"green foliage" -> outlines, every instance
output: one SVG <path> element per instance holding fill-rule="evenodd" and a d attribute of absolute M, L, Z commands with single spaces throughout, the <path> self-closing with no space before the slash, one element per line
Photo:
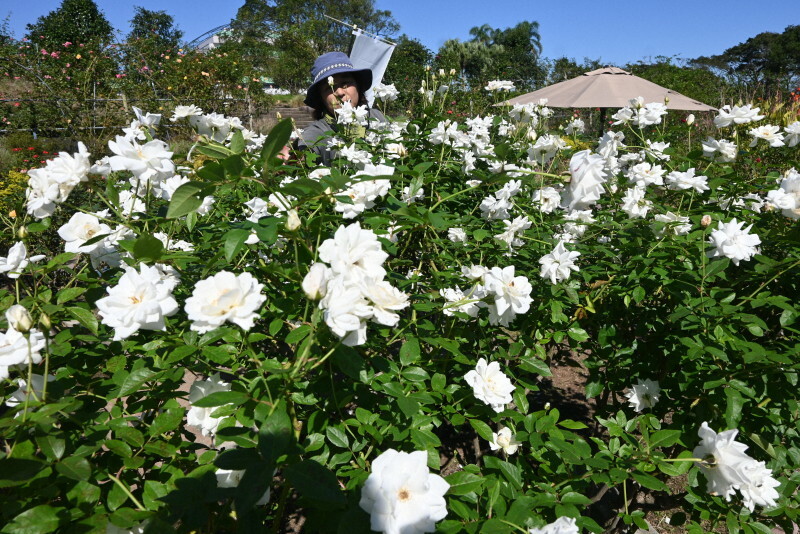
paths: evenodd
<path fill-rule="evenodd" d="M 436 60 L 436 66 L 446 70 L 455 69 L 469 87 L 484 86 L 490 79 L 512 80 L 520 90 L 532 88 L 543 80 L 545 73 L 538 61 L 542 48 L 538 22 L 522 21 L 515 26 L 501 30 L 485 24 L 479 27 L 473 27 L 470 32 L 474 39 L 464 42 L 454 39 L 446 41 L 439 50 Z"/>
<path fill-rule="evenodd" d="M 729 95 L 733 92 L 733 88 L 722 78 L 705 69 L 686 67 L 673 64 L 671 58 L 658 57 L 654 63 L 637 62 L 626 67 L 632 74 L 636 75 L 662 86 L 667 87 L 684 95 L 717 108 L 722 106 L 729 99 Z"/>
<path fill-rule="evenodd" d="M 794 88 L 800 75 L 800 25 L 790 25 L 781 33 L 763 32 L 714 56 L 704 56 L 692 60 L 693 65 L 719 71 L 737 80 L 744 82 L 752 86 L 763 84 L 769 89 L 776 86 L 786 91 Z"/>
<path fill-rule="evenodd" d="M 150 530 L 184 532 L 282 531 L 290 515 L 302 512 L 308 532 L 369 532 L 371 518 L 358 506 L 376 458 L 387 449 L 424 452 L 429 468 L 447 481 L 447 517 L 436 524 L 440 532 L 520 532 L 571 516 L 584 531 L 647 527 L 647 504 L 670 493 L 682 511 L 671 518 L 691 530 L 763 531 L 797 521 L 800 456 L 797 391 L 800 351 L 797 331 L 800 252 L 797 222 L 785 209 L 755 210 L 749 201 L 776 189 L 781 173 L 798 164 L 798 147 L 745 146 L 747 124 L 725 131 L 741 145 L 735 161 L 723 163 L 704 157 L 697 140 L 668 148 L 665 158 L 643 148 L 650 142 L 688 135 L 686 125 L 628 128 L 617 160 L 645 161 L 669 171 L 695 170 L 708 178 L 708 192 L 647 185 L 650 215 L 632 219 L 619 207 L 631 182 L 623 170 L 604 178 L 589 221 L 533 201 L 542 187 L 570 188 L 580 177 L 568 168 L 578 146 L 595 144 L 576 135 L 547 162 L 526 162 L 534 139 L 557 134 L 543 112 L 536 122 L 503 113 L 469 124 L 484 128 L 485 151 L 466 172 L 464 140 L 441 142 L 445 126 L 465 137 L 472 126 L 447 112 L 451 102 L 466 95 L 448 87 L 450 76 L 417 80 L 432 92 L 405 126 L 354 142 L 371 160 L 393 167 L 380 185 L 342 156 L 326 172 L 309 165 L 303 153 L 285 163 L 276 157 L 293 133 L 287 120 L 260 141 L 236 132 L 218 142 L 200 134 L 188 152 L 167 155 L 190 181 L 166 196 L 156 191 L 157 176 L 140 192 L 144 207 L 127 214 L 119 199 L 142 183 L 127 169 L 86 177 L 52 216 L 38 221 L 23 213 L 7 223 L 6 235 L 23 235 L 30 255 L 46 253 L 46 259 L 26 266 L 12 289 L 0 289 L 0 311 L 23 304 L 43 337 L 42 361 L 9 368 L 0 393 L 18 400 L 0 411 L 0 523 L 5 531 L 105 530 L 109 523 L 128 530 L 146 520 Z M 763 464 L 780 483 L 776 507 L 745 510 L 740 491 L 729 500 L 707 493 L 708 483 L 692 455 L 704 420 L 715 430 L 736 429 L 750 456 Z M 383 301 L 385 292 L 366 297 L 355 286 L 322 304 L 304 282 L 315 262 L 329 263 L 322 244 L 355 223 L 377 235 L 386 282 L 408 298 L 400 304 Z M 97 303 L 120 287 L 123 275 L 161 264 L 155 285 L 174 280 L 175 313 L 164 313 L 163 325 L 148 314 L 137 331 L 123 335 Z M 80 249 L 102 242 L 117 260 L 87 252 L 63 253 L 64 243 L 46 250 L 36 236 L 54 235 L 76 209 L 101 216 L 115 235 L 86 235 Z M 760 237 L 759 252 L 738 262 L 714 255 L 712 232 L 735 217 Z M 466 378 L 481 358 L 498 365 L 513 388 L 497 409 L 478 397 Z M 548 384 L 567 365 L 584 365 L 591 404 L 568 402 Z M 554 283 L 541 273 L 541 261 L 569 233 L 578 269 Z M 335 308 L 356 292 L 365 338 L 343 342 Z M 490 285 L 510 298 L 530 284 L 530 302 L 502 321 L 490 313 L 499 303 L 477 287 Z M 232 289 L 215 299 L 197 284 L 223 272 L 254 278 L 258 289 Z M 210 329 L 198 328 L 198 313 L 241 311 L 255 294 L 263 295 L 251 325 L 241 315 Z M 623 395 L 644 378 L 661 382 L 660 399 L 637 413 Z M 342 218 L 341 207 L 359 201 L 359 186 L 385 185 L 353 220 Z M 521 444 L 515 454 L 492 449 L 488 443 L 505 426 Z M 515 269 L 515 279 L 498 284 L 477 272 L 477 266 Z M 510 198 L 508 219 L 481 215 L 503 192 Z M 50 372 L 54 381 L 17 393 L 17 379 Z M 531 224 L 519 232 L 520 245 L 502 240 L 515 216 Z M 112 316 L 123 322 L 143 301 L 136 293 Z M 686 232 L 650 216 L 669 212 L 686 217 Z M 187 304 L 196 291 L 208 306 L 194 313 Z M 205 394 L 198 385 L 213 375 L 220 390 Z M 365 267 L 360 248 L 344 264 Z M 451 303 L 443 295 L 457 287 L 465 297 Z M 447 235 L 457 227 L 468 236 L 462 243 Z M 147 305 L 167 299 L 148 292 Z M 389 152 L 387 144 L 402 143 L 406 150 Z"/>
<path fill-rule="evenodd" d="M 432 52 L 418 41 L 403 34 L 398 40 L 383 79 L 385 84 L 394 84 L 400 93 L 398 105 L 399 109 L 411 109 L 415 101 L 419 101 L 420 97 L 418 92 L 420 80 L 424 78 L 426 67 L 430 66 L 433 56 Z"/>
<path fill-rule="evenodd" d="M 99 43 L 103 45 L 110 44 L 113 36 L 113 28 L 104 15 L 93 0 L 62 0 L 60 7 L 46 15 L 39 17 L 35 23 L 26 25 L 27 32 L 26 36 L 30 41 L 49 48 L 59 47 L 63 42 L 82 43 Z"/>

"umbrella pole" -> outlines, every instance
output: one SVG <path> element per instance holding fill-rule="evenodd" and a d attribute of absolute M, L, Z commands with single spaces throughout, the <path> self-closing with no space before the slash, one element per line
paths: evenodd
<path fill-rule="evenodd" d="M 599 122 L 599 126 L 598 133 L 600 137 L 602 137 L 604 133 L 607 108 L 600 108 Z"/>

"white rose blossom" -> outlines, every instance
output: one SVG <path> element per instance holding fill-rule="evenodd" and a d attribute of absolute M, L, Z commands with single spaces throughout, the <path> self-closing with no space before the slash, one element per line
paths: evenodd
<path fill-rule="evenodd" d="M 220 468 L 215 471 L 215 476 L 218 488 L 236 488 L 240 483 L 246 471 L 244 470 L 230 470 Z M 267 487 L 266 491 L 254 505 L 257 506 L 263 506 L 269 503 L 271 495 L 271 488 Z"/>
<path fill-rule="evenodd" d="M 389 449 L 378 456 L 372 463 L 372 469 L 362 489 L 359 506 L 370 515 L 370 526 L 372 530 L 386 534 L 421 534 L 435 531 L 435 523 L 447 515 L 446 502 L 444 496 L 450 486 L 441 476 L 430 473 L 427 464 L 427 454 L 424 450 L 407 453 Z"/>
<path fill-rule="evenodd" d="M 178 309 L 178 304 L 172 296 L 172 291 L 175 286 L 174 282 L 163 279 L 163 273 L 158 267 L 141 264 L 139 271 L 128 265 L 116 286 L 107 289 L 108 296 L 100 299 L 96 303 L 103 324 L 114 328 L 114 340 L 126 339 L 140 330 L 166 330 L 165 317 L 175 314 Z"/>
<path fill-rule="evenodd" d="M 45 349 L 45 341 L 43 333 L 35 329 L 30 330 L 24 334 L 10 327 L 5 333 L 0 332 L 0 379 L 4 379 L 8 377 L 10 368 L 24 367 L 30 363 L 37 364 L 42 361 L 41 351 Z"/>
<path fill-rule="evenodd" d="M 791 124 L 785 127 L 784 132 L 785 132 L 784 141 L 787 147 L 793 147 L 800 143 L 800 121 L 796 121 Z"/>
<path fill-rule="evenodd" d="M 0 257 L 0 273 L 8 273 L 7 276 L 12 279 L 17 279 L 31 262 L 37 262 L 42 260 L 46 257 L 43 255 L 36 255 L 29 258 L 27 255 L 27 246 L 21 241 L 14 244 L 9 250 L 6 257 Z"/>
<path fill-rule="evenodd" d="M 189 393 L 189 402 L 191 406 L 187 413 L 187 425 L 199 427 L 203 436 L 214 436 L 222 419 L 211 415 L 220 407 L 198 407 L 193 405 L 199 400 L 217 392 L 226 391 L 231 391 L 231 384 L 223 381 L 217 372 L 206 380 L 198 380 L 192 383 Z"/>
<path fill-rule="evenodd" d="M 709 190 L 706 176 L 695 176 L 695 168 L 688 168 L 685 172 L 673 171 L 667 175 L 665 180 L 668 189 L 675 190 L 686 190 L 693 189 L 698 193 L 702 193 Z"/>
<path fill-rule="evenodd" d="M 552 252 L 542 257 L 539 261 L 541 265 L 540 276 L 545 279 L 549 278 L 552 284 L 556 284 L 561 281 L 568 279 L 573 271 L 578 272 L 579 268 L 574 262 L 581 254 L 576 251 L 570 251 L 566 249 L 563 241 L 559 241 Z"/>
<path fill-rule="evenodd" d="M 749 145 L 751 148 L 756 146 L 759 139 L 766 140 L 770 147 L 776 148 L 784 146 L 784 139 L 779 126 L 771 125 L 762 125 L 749 130 L 748 134 L 753 138 Z"/>
<path fill-rule="evenodd" d="M 745 453 L 747 446 L 734 440 L 739 432 L 735 428 L 718 433 L 711 429 L 707 422 L 703 422 L 698 432 L 701 442 L 693 451 L 693 456 L 701 460 L 697 465 L 706 477 L 708 492 L 713 495 L 720 495 L 729 502 L 737 489 L 742 495 L 744 505 L 752 512 L 756 506 L 773 507 L 777 505 L 777 500 L 780 496 L 776 489 L 781 484 L 772 477 L 772 471 L 766 468 L 765 463 L 757 461 Z"/>
<path fill-rule="evenodd" d="M 33 325 L 33 320 L 28 310 L 23 306 L 18 304 L 14 304 L 6 310 L 5 315 L 9 327 L 23 333 L 29 332 Z"/>
<path fill-rule="evenodd" d="M 264 285 L 259 283 L 251 274 L 246 272 L 238 275 L 227 271 L 222 271 L 212 276 L 197 282 L 191 296 L 186 301 L 184 309 L 191 322 L 191 330 L 204 333 L 221 326 L 226 322 L 231 322 L 245 330 L 250 330 L 259 316 L 258 310 L 266 300 L 266 296 L 261 293 Z"/>
<path fill-rule="evenodd" d="M 753 225 L 743 228 L 745 221 L 738 222 L 735 218 L 726 223 L 718 222 L 718 228 L 712 231 L 708 241 L 716 248 L 706 253 L 710 258 L 724 256 L 730 258 L 737 267 L 740 261 L 749 261 L 753 256 L 759 252 L 758 246 L 761 242 L 758 235 L 749 233 Z"/>
<path fill-rule="evenodd" d="M 467 234 L 463 228 L 454 227 L 448 229 L 448 239 L 455 243 L 466 243 L 467 239 Z"/>
<path fill-rule="evenodd" d="M 558 518 L 555 522 L 548 524 L 541 528 L 533 528 L 529 529 L 529 534 L 579 534 L 580 530 L 577 525 L 576 519 L 574 518 L 562 516 Z"/>
<path fill-rule="evenodd" d="M 19 378 L 17 381 L 19 388 L 10 394 L 5 403 L 9 407 L 14 407 L 25 403 L 26 399 L 35 400 L 41 400 L 44 389 L 45 377 L 42 375 L 33 373 L 30 377 L 31 380 L 29 385 L 26 378 Z M 52 375 L 47 375 L 47 382 L 52 382 L 56 380 L 56 377 Z"/>
<path fill-rule="evenodd" d="M 508 377 L 501 371 L 499 362 L 495 361 L 488 363 L 481 357 L 478 361 L 474 370 L 471 370 L 464 376 L 466 383 L 472 387 L 474 396 L 479 400 L 487 404 L 496 412 L 501 412 L 505 409 L 505 405 L 512 402 L 512 394 L 515 388 Z"/>
<path fill-rule="evenodd" d="M 502 427 L 497 432 L 493 432 L 492 439 L 489 443 L 490 449 L 494 451 L 498 450 L 502 450 L 505 454 L 510 455 L 515 454 L 522 442 L 516 440 L 515 436 L 510 429 L 506 427 Z"/>
<path fill-rule="evenodd" d="M 635 411 L 640 412 L 647 408 L 653 407 L 659 401 L 661 389 L 658 381 L 648 379 L 640 380 L 636 384 L 632 386 L 625 396 Z"/>

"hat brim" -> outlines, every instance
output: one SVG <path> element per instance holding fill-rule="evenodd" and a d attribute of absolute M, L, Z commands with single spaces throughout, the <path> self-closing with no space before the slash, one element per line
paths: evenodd
<path fill-rule="evenodd" d="M 370 89 L 372 85 L 373 75 L 371 69 L 352 69 L 344 67 L 333 69 L 325 74 L 326 75 L 308 88 L 304 102 L 308 106 L 318 110 L 325 110 L 325 105 L 319 93 L 319 88 L 321 84 L 327 84 L 327 80 L 329 76 L 345 73 L 352 75 L 356 80 L 359 92 L 359 96 L 363 96 L 366 91 Z"/>

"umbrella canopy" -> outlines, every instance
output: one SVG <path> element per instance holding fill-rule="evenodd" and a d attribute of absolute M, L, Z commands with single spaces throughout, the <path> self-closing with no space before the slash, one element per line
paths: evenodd
<path fill-rule="evenodd" d="M 631 99 L 642 96 L 645 102 L 663 102 L 668 98 L 667 109 L 713 111 L 715 108 L 639 77 L 619 68 L 605 67 L 582 75 L 503 102 L 508 105 L 534 103 L 546 97 L 548 107 L 581 108 L 621 108 L 629 105 Z"/>

